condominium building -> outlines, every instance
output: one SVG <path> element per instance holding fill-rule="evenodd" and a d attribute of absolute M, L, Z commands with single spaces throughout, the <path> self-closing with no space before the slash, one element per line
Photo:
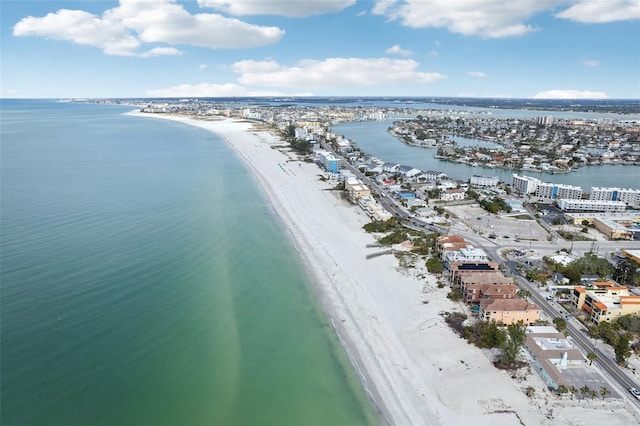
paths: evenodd
<path fill-rule="evenodd" d="M 578 186 L 541 182 L 537 185 L 536 193 L 536 197 L 549 200 L 566 199 L 580 199 L 582 195 L 582 188 Z"/>
<path fill-rule="evenodd" d="M 621 188 L 611 187 L 591 187 L 589 199 L 597 201 L 621 201 L 630 206 L 635 207 L 640 207 L 640 189 Z"/>
<path fill-rule="evenodd" d="M 611 281 L 594 282 L 591 288 L 576 286 L 573 291 L 571 297 L 571 301 L 577 309 L 582 309 L 586 311 L 594 322 L 597 323 L 604 321 L 610 322 L 623 315 L 640 313 L 640 296 L 632 295 L 627 287 L 619 286 L 615 283 Z"/>
<path fill-rule="evenodd" d="M 317 151 L 318 159 L 323 167 L 328 171 L 334 173 L 338 173 L 342 167 L 342 163 L 340 159 L 336 157 L 331 153 L 326 151 Z"/>
<path fill-rule="evenodd" d="M 541 309 L 536 305 L 529 302 L 525 299 L 516 298 L 514 299 L 495 299 L 489 298 L 481 301 L 480 306 L 479 318 L 484 321 L 493 321 L 499 324 L 507 325 L 514 324 L 521 322 L 526 325 L 531 325 L 539 320 Z"/>
<path fill-rule="evenodd" d="M 359 199 L 365 197 L 371 196 L 371 192 L 368 186 L 367 186 L 361 181 L 357 179 L 353 179 L 345 181 L 345 191 L 346 191 L 350 201 L 355 204 L 357 204 Z"/>
<path fill-rule="evenodd" d="M 515 174 L 513 174 L 512 179 L 512 186 L 513 190 L 519 193 L 524 194 L 532 194 L 536 192 L 538 186 L 541 182 L 539 179 L 527 176 L 523 176 Z"/>

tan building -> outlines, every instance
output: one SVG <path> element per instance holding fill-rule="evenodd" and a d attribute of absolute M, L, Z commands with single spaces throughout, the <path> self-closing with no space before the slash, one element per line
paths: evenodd
<path fill-rule="evenodd" d="M 351 180 L 345 181 L 345 189 L 349 198 L 352 203 L 357 204 L 359 199 L 365 197 L 370 197 L 371 193 L 370 189 L 362 181 L 355 179 Z"/>
<path fill-rule="evenodd" d="M 479 274 L 499 272 L 499 265 L 495 262 L 486 261 L 482 262 L 456 262 L 448 265 L 448 275 L 449 281 L 452 286 L 460 286 L 461 282 L 461 277 L 466 274 L 470 274 L 475 273 Z"/>
<path fill-rule="evenodd" d="M 506 277 L 499 271 L 492 271 L 481 273 L 467 273 L 460 275 L 460 285 L 465 303 L 469 304 L 474 303 L 479 303 L 481 299 L 489 297 L 502 298 L 516 298 L 517 288 L 513 283 L 513 279 Z"/>
<path fill-rule="evenodd" d="M 474 284 L 466 285 L 462 284 L 463 301 L 468 304 L 474 304 L 481 303 L 481 301 L 488 299 L 512 299 L 517 297 L 518 287 L 512 284 Z"/>
<path fill-rule="evenodd" d="M 521 322 L 526 325 L 530 325 L 538 321 L 540 317 L 540 308 L 536 305 L 528 302 L 526 299 L 517 298 L 515 299 L 486 299 L 481 301 L 480 305 L 479 318 L 485 321 L 494 321 L 499 324 L 506 325 L 514 324 Z"/>
<path fill-rule="evenodd" d="M 632 295 L 627 287 L 619 286 L 615 283 L 611 281 L 594 282 L 592 287 L 588 288 L 578 286 L 574 288 L 571 300 L 574 305 L 579 309 L 585 310 L 593 321 L 597 323 L 604 321 L 610 322 L 623 315 L 640 313 L 640 296 Z"/>

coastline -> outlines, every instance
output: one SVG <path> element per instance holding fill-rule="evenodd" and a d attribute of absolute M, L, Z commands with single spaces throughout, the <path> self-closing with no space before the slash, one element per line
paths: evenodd
<path fill-rule="evenodd" d="M 314 164 L 294 161 L 274 146 L 283 146 L 282 140 L 265 130 L 256 130 L 251 123 L 228 119 L 207 120 L 164 114 L 153 115 L 133 112 L 128 115 L 172 120 L 205 129 L 222 137 L 248 168 L 287 229 L 312 278 L 314 291 L 360 377 L 365 388 L 386 423 L 402 425 L 467 425 L 525 424 L 552 425 L 560 419 L 545 416 L 542 409 L 557 408 L 550 402 L 529 399 L 509 374 L 495 369 L 489 358 L 457 336 L 445 325 L 441 312 L 458 310 L 458 305 L 446 298 L 446 290 L 437 289 L 435 276 L 427 275 L 419 278 L 400 269 L 394 256 L 380 256 L 367 261 L 368 246 L 375 238 L 361 229 L 370 220 L 360 209 L 343 200 L 333 191 L 328 191 L 333 185 L 319 180 L 320 169 Z"/>

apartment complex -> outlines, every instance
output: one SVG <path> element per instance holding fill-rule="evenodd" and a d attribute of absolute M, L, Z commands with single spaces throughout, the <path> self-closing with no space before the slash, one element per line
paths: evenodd
<path fill-rule="evenodd" d="M 629 189 L 609 187 L 610 188 L 600 187 L 591 187 L 589 199 L 596 201 L 618 201 L 622 202 L 626 205 L 633 207 L 640 207 L 640 189 Z"/>
<path fill-rule="evenodd" d="M 594 282 L 590 288 L 579 286 L 575 287 L 571 296 L 571 302 L 579 309 L 586 311 L 594 322 L 597 323 L 604 321 L 610 322 L 623 315 L 640 313 L 640 296 L 632 295 L 627 287 L 619 286 L 615 283 L 611 281 L 606 281 L 602 282 Z"/>
<path fill-rule="evenodd" d="M 522 194 L 532 194 L 539 198 L 547 200 L 570 199 L 580 199 L 582 196 L 582 191 L 581 187 L 577 186 L 568 185 L 543 182 L 536 178 L 514 174 L 512 175 L 512 186 L 515 191 Z"/>

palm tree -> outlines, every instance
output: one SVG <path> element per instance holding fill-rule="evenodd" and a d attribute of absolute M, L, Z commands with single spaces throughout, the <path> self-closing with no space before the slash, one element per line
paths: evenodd
<path fill-rule="evenodd" d="M 569 392 L 571 393 L 571 399 L 573 400 L 575 394 L 578 393 L 578 389 L 574 386 L 573 385 L 569 388 Z"/>
<path fill-rule="evenodd" d="M 589 394 L 591 390 L 587 385 L 585 385 L 580 388 L 580 393 L 585 396 Z"/>
<path fill-rule="evenodd" d="M 597 359 L 598 358 L 597 354 L 593 351 L 591 351 L 587 354 L 587 358 L 590 362 L 590 365 L 592 365 L 593 361 Z"/>
<path fill-rule="evenodd" d="M 560 397 L 563 397 L 561 396 L 569 391 L 569 390 L 566 385 L 562 384 L 560 385 L 559 385 L 557 390 L 559 393 Z"/>
<path fill-rule="evenodd" d="M 600 396 L 601 394 L 603 401 L 611 392 L 607 387 L 603 386 L 600 389 Z"/>

